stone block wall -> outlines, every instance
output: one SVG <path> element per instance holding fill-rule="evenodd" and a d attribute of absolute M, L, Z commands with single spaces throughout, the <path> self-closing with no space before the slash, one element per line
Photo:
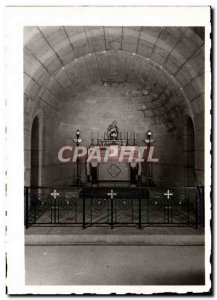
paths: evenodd
<path fill-rule="evenodd" d="M 176 122 L 181 126 L 169 132 L 164 125 L 154 125 L 151 118 L 144 118 L 144 114 L 141 110 L 140 100 L 130 97 L 128 91 L 136 88 L 128 84 L 115 84 L 93 85 L 87 90 L 85 90 L 69 101 L 63 102 L 61 107 L 62 113 L 56 111 L 54 107 L 49 107 L 45 102 L 40 102 L 37 109 L 34 110 L 32 116 L 29 114 L 25 114 L 25 143 L 25 184 L 30 185 L 31 159 L 31 140 L 30 142 L 32 121 L 36 115 L 39 116 L 39 120 L 41 125 L 41 136 L 40 140 L 41 154 L 41 162 L 40 181 L 41 185 L 67 186 L 72 184 L 75 179 L 76 173 L 75 164 L 71 162 L 67 163 L 58 162 L 58 152 L 62 145 L 74 145 L 73 141 L 77 128 L 81 131 L 82 145 L 89 146 L 91 142 L 92 133 L 96 141 L 97 133 L 99 134 L 99 138 L 103 138 L 108 126 L 115 120 L 124 139 L 129 133 L 129 138 L 132 138 L 135 131 L 138 145 L 145 145 L 144 141 L 147 130 L 151 128 L 155 142 L 155 153 L 160 162 L 153 164 L 154 179 L 157 185 L 185 185 L 183 134 L 183 117 Z M 194 120 L 195 132 L 195 166 L 199 181 L 203 184 L 204 160 L 203 155 L 204 145 L 203 134 L 204 136 L 203 114 L 199 114 Z M 80 171 L 82 181 L 86 182 L 86 174 L 85 167 L 83 164 Z M 142 170 L 145 175 L 145 164 Z"/>
<path fill-rule="evenodd" d="M 134 132 L 136 133 L 137 143 L 140 145 L 145 145 L 144 141 L 147 130 L 151 129 L 153 133 L 155 141 L 156 156 L 160 161 L 153 166 L 155 180 L 157 184 L 162 184 L 169 183 L 172 185 L 181 185 L 184 183 L 183 156 L 182 141 L 182 136 L 178 136 L 176 131 L 168 132 L 164 126 L 159 126 L 153 125 L 151 118 L 144 118 L 143 112 L 137 109 L 137 104 L 127 95 L 127 91 L 131 86 L 124 87 L 119 84 L 92 86 L 92 88 L 79 94 L 75 100 L 64 105 L 64 111 L 58 121 L 54 122 L 50 119 L 46 119 L 45 132 L 45 150 L 44 171 L 46 180 L 44 184 L 63 185 L 70 185 L 75 180 L 75 163 L 62 163 L 58 161 L 58 150 L 64 145 L 74 145 L 73 141 L 77 128 L 81 131 L 82 145 L 90 146 L 93 132 L 95 140 L 98 132 L 99 138 L 103 138 L 109 124 L 116 120 L 120 131 L 122 132 L 122 137 L 125 138 L 128 131 L 129 137 L 133 139 Z M 81 165 L 81 178 L 84 183 L 86 180 L 85 165 Z M 145 172 L 145 165 L 142 171 Z"/>

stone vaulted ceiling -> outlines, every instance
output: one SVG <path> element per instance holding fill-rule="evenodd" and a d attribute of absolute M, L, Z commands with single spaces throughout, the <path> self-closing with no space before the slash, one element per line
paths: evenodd
<path fill-rule="evenodd" d="M 134 102 L 139 104 L 145 118 L 151 118 L 154 122 L 163 124 L 172 129 L 177 119 L 185 112 L 194 116 L 204 111 L 204 44 L 202 28 L 175 27 L 51 27 L 25 27 L 24 34 L 24 73 L 25 95 L 25 113 L 31 116 L 42 101 L 57 112 L 61 112 L 65 102 L 74 100 L 77 94 L 90 87 L 94 84 L 99 85 L 109 85 L 115 82 L 122 84 L 130 82 L 135 88 L 128 91 L 128 95 Z"/>

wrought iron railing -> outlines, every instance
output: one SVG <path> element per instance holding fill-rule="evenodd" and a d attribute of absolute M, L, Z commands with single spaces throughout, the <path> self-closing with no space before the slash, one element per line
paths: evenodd
<path fill-rule="evenodd" d="M 166 197 L 164 194 L 165 189 L 140 187 L 64 187 L 25 187 L 25 227 L 36 226 L 81 226 L 84 228 L 91 226 L 109 226 L 113 228 L 117 226 L 134 226 L 140 228 L 147 226 L 191 226 L 195 228 L 203 224 L 203 212 L 201 208 L 203 205 L 202 193 L 198 194 L 194 188 L 171 188 L 172 196 Z"/>

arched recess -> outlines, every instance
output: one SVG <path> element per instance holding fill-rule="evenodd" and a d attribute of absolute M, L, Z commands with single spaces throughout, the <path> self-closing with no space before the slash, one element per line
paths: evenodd
<path fill-rule="evenodd" d="M 39 121 L 38 117 L 35 117 L 33 121 L 31 132 L 31 182 L 30 180 L 31 186 L 39 186 Z"/>
<path fill-rule="evenodd" d="M 184 182 L 185 186 L 190 187 L 191 185 L 191 187 L 195 186 L 195 149 L 194 144 L 195 146 L 195 140 L 194 127 L 192 119 L 190 116 L 186 116 L 184 120 L 184 175 L 185 177 Z"/>
<path fill-rule="evenodd" d="M 43 113 L 40 109 L 35 115 L 33 119 L 31 130 L 31 169 L 30 182 L 31 186 L 42 186 L 43 184 L 43 138 L 44 126 Z"/>

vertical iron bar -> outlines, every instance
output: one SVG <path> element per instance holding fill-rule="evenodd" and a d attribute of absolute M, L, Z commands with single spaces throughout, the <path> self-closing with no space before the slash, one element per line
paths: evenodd
<path fill-rule="evenodd" d="M 110 210 L 109 201 L 106 197 L 108 211 L 108 219 L 107 220 L 109 225 L 110 219 Z"/>
<path fill-rule="evenodd" d="M 75 213 L 75 225 L 77 222 L 77 200 L 75 200 L 75 211 L 74 209 Z"/>
<path fill-rule="evenodd" d="M 111 229 L 113 229 L 113 199 L 111 196 Z"/>
<path fill-rule="evenodd" d="M 36 203 L 34 203 L 34 223 L 36 223 Z M 36 202 L 36 201 L 35 200 L 35 202 Z"/>
<path fill-rule="evenodd" d="M 195 228 L 198 229 L 198 206 L 197 203 L 198 205 L 198 201 L 197 198 L 198 200 L 198 195 L 196 195 L 195 200 Z"/>
<path fill-rule="evenodd" d="M 57 211 L 57 223 L 59 223 L 60 219 L 60 208 L 59 204 L 60 204 L 58 200 Z"/>
<path fill-rule="evenodd" d="M 26 207 L 25 212 L 25 228 L 28 229 L 28 187 L 25 187 L 25 209 Z"/>
<path fill-rule="evenodd" d="M 199 226 L 201 223 L 201 192 L 199 187 L 198 192 L 197 207 L 197 212 L 198 210 L 197 214 L 197 218 L 198 222 L 197 222 Z"/>
<path fill-rule="evenodd" d="M 189 201 L 189 194 L 187 198 L 187 202 L 188 216 L 188 220 L 187 221 L 189 225 L 190 219 L 190 214 L 189 216 L 190 211 L 188 210 L 190 210 Z"/>
<path fill-rule="evenodd" d="M 53 202 L 52 197 L 50 201 L 51 215 L 51 225 L 53 222 Z"/>
<path fill-rule="evenodd" d="M 201 195 L 200 204 L 201 214 L 200 212 L 201 216 L 201 226 L 204 226 L 205 219 L 204 210 L 204 201 L 205 193 L 204 195 L 205 191 L 204 193 L 204 188 L 202 185 L 201 189 L 201 193 L 200 197 Z"/>
<path fill-rule="evenodd" d="M 139 192 L 139 229 L 141 229 L 141 189 Z"/>
<path fill-rule="evenodd" d="M 147 223 L 149 223 L 149 197 L 146 202 L 147 204 Z"/>
<path fill-rule="evenodd" d="M 170 209 L 170 213 L 171 211 L 170 216 L 170 220 L 171 222 L 169 223 L 173 223 L 173 206 L 174 200 L 173 202 L 171 198 L 170 206 L 171 204 Z"/>
<path fill-rule="evenodd" d="M 56 199 L 54 199 L 54 223 L 56 223 Z"/>
<path fill-rule="evenodd" d="M 132 210 L 131 208 L 132 216 L 132 223 L 134 223 L 134 213 L 133 204 L 133 200 L 131 198 L 131 204 Z"/>
<path fill-rule="evenodd" d="M 85 229 L 85 196 L 83 196 L 83 229 Z"/>
<path fill-rule="evenodd" d="M 53 207 L 52 200 L 53 199 L 49 200 L 50 208 L 50 222 L 52 225 L 53 221 L 53 210 L 52 205 Z"/>
<path fill-rule="evenodd" d="M 90 204 L 90 220 L 92 226 L 93 220 L 92 222 L 93 218 L 93 200 L 91 197 Z"/>
<path fill-rule="evenodd" d="M 167 198 L 167 222 L 169 225 L 169 202 Z"/>
<path fill-rule="evenodd" d="M 117 220 L 116 213 L 117 209 L 116 211 L 117 202 L 115 202 L 114 209 L 114 222 L 115 224 Z"/>

